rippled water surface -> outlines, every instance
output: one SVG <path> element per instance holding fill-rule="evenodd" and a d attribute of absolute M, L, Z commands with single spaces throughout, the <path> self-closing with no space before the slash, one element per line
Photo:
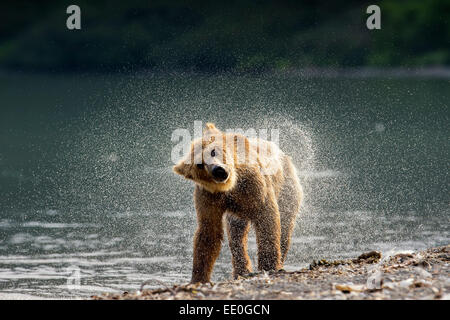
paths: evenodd
<path fill-rule="evenodd" d="M 137 290 L 144 281 L 149 280 L 149 287 L 190 281 L 193 236 L 196 222 L 192 199 L 192 185 L 171 172 L 172 131 L 184 127 L 193 134 L 194 120 L 215 122 L 221 129 L 280 129 L 280 147 L 294 158 L 305 193 L 305 200 L 294 233 L 286 267 L 290 270 L 306 266 L 314 259 L 354 257 L 364 251 L 376 249 L 388 253 L 397 250 L 411 250 L 449 243 L 449 121 L 450 83 L 448 79 L 316 78 L 278 75 L 252 76 L 153 75 L 75 76 L 3 75 L 0 80 L 0 297 L 79 298 L 102 292 Z M 229 279 L 231 271 L 230 253 L 226 241 L 214 271 L 213 280 Z M 252 232 L 249 245 L 252 261 L 256 263 L 256 243 Z"/>

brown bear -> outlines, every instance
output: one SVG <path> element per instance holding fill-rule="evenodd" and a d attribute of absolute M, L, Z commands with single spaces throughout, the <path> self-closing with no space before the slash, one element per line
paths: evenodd
<path fill-rule="evenodd" d="M 208 122 L 202 136 L 192 142 L 189 155 L 174 166 L 174 172 L 195 182 L 194 200 L 198 225 L 194 239 L 194 252 L 192 276 L 191 282 L 209 282 L 215 261 L 219 255 L 224 232 L 222 222 L 225 214 L 229 244 L 232 254 L 233 276 L 237 278 L 252 272 L 250 259 L 247 253 L 247 238 L 251 223 L 255 229 L 258 251 L 258 270 L 281 270 L 288 250 L 296 216 L 299 210 L 302 197 L 302 189 L 293 164 L 290 157 L 284 154 L 274 143 L 260 139 L 251 139 L 237 133 L 224 133 L 217 129 L 214 124 Z"/>

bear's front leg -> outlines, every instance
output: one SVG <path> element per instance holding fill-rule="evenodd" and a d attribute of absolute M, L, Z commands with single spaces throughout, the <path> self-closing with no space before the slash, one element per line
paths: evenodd
<path fill-rule="evenodd" d="M 280 218 L 276 203 L 269 201 L 269 204 L 262 208 L 258 215 L 254 220 L 254 224 L 258 249 L 258 269 L 268 271 L 278 271 L 281 267 L 280 235 L 281 235 Z"/>
<path fill-rule="evenodd" d="M 232 255 L 233 276 L 236 280 L 240 276 L 244 276 L 251 273 L 251 262 L 247 252 L 247 245 L 248 235 L 250 228 L 250 221 L 245 220 L 234 216 L 231 214 L 227 214 L 227 228 L 229 244 Z"/>
<path fill-rule="evenodd" d="M 195 234 L 194 241 L 194 254 L 192 276 L 191 283 L 195 283 L 199 282 L 204 283 L 209 282 L 212 272 L 214 264 L 219 255 L 221 248 L 223 237 L 223 233 L 222 218 L 223 212 L 218 211 L 216 208 L 208 212 L 207 208 L 201 207 L 203 208 L 197 208 L 198 227 Z"/>

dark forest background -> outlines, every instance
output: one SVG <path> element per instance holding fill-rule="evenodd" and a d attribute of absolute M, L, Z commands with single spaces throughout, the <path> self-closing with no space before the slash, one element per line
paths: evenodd
<path fill-rule="evenodd" d="M 250 0 L 228 1 L 183 1 L 179 0 L 147 1 L 73 0 L 69 1 L 53 0 L 30 1 L 16 0 L 1 3 L 0 8 L 0 67 L 28 71 L 117 71 L 141 69 L 160 70 L 222 71 L 250 72 L 275 69 L 280 70 L 309 67 L 346 67 L 369 66 L 381 67 L 440 66 L 450 64 L 450 0 L 319 1 L 315 0 L 289 1 Z M 71 3 L 81 7 L 82 29 L 77 31 L 66 29 L 66 9 Z M 367 30 L 366 25 L 366 7 L 372 3 L 381 7 L 381 30 Z"/>

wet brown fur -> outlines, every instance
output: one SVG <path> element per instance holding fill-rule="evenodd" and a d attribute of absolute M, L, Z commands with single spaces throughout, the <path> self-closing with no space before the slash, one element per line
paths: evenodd
<path fill-rule="evenodd" d="M 255 230 L 258 249 L 258 270 L 280 270 L 286 258 L 295 221 L 302 197 L 302 190 L 291 158 L 281 152 L 277 153 L 271 144 L 267 143 L 269 154 L 273 155 L 277 171 L 270 175 L 263 175 L 260 170 L 264 163 L 260 157 L 257 144 L 241 135 L 221 133 L 213 124 L 207 124 L 203 137 L 193 142 L 191 146 L 190 162 L 182 159 L 174 168 L 175 172 L 195 182 L 194 200 L 198 225 L 194 239 L 194 252 L 192 282 L 209 282 L 214 264 L 219 255 L 224 235 L 222 222 L 224 214 L 226 215 L 227 234 L 232 255 L 233 273 L 235 279 L 252 271 L 251 263 L 247 251 L 247 239 L 251 223 Z M 218 183 L 213 180 L 209 171 L 197 167 L 193 160 L 200 156 L 195 150 L 209 152 L 210 148 L 221 149 L 222 157 L 217 157 L 220 164 L 226 168 L 230 178 L 224 183 Z M 240 161 L 237 140 L 244 141 L 246 160 L 252 155 L 256 162 Z M 216 139 L 219 134 L 223 139 Z"/>

